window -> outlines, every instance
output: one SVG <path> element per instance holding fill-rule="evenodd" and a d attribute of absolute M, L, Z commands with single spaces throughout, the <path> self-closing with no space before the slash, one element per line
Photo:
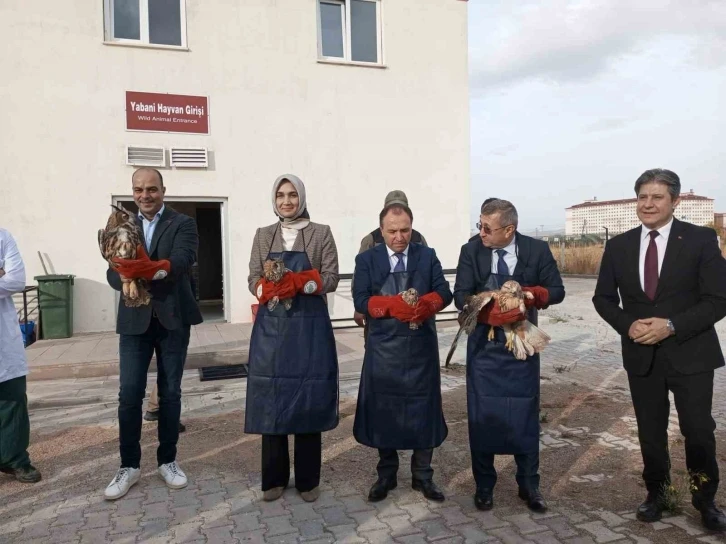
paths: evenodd
<path fill-rule="evenodd" d="M 121 43 L 186 47 L 186 29 L 185 4 L 184 0 L 105 0 L 106 41 Z"/>
<path fill-rule="evenodd" d="M 319 31 L 318 52 L 320 57 L 326 59 L 338 59 L 346 61 L 375 64 L 381 64 L 381 29 L 380 0 L 318 0 L 319 7 L 318 16 Z"/>

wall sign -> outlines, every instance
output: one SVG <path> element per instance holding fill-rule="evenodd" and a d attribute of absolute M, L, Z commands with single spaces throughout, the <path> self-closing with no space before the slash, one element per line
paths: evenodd
<path fill-rule="evenodd" d="M 204 96 L 197 96 L 126 91 L 126 129 L 136 131 L 169 132 L 203 134 L 209 134 L 208 98 Z"/>

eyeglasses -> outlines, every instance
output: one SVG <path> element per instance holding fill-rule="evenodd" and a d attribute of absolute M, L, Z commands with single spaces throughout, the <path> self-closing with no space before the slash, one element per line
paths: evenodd
<path fill-rule="evenodd" d="M 478 230 L 482 231 L 487 234 L 491 234 L 494 232 L 505 229 L 510 226 L 512 226 L 512 224 L 507 225 L 495 229 L 491 229 L 491 228 L 485 225 L 482 225 L 480 222 L 475 225 Z"/>

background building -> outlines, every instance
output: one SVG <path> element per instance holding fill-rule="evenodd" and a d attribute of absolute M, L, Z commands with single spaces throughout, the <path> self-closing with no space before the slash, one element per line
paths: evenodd
<path fill-rule="evenodd" d="M 714 227 L 718 229 L 719 230 L 724 230 L 726 227 L 726 213 L 714 213 Z"/>
<path fill-rule="evenodd" d="M 199 295 L 209 317 L 235 322 L 250 321 L 253 298 L 247 290 L 249 252 L 255 228 L 275 222 L 270 199 L 271 184 L 280 173 L 296 173 L 306 182 L 311 220 L 331 225 L 337 243 L 342 273 L 352 273 L 360 239 L 374 228 L 386 193 L 392 189 L 406 190 L 415 213 L 415 223 L 438 253 L 445 268 L 454 268 L 462 241 L 469 232 L 469 132 L 467 42 L 467 3 L 456 0 L 250 0 L 235 2 L 120 0 L 9 0 L 0 3 L 0 29 L 5 47 L 0 63 L 4 144 L 0 151 L 3 194 L 0 204 L 1 223 L 14 234 L 25 257 L 29 278 L 43 273 L 37 251 L 43 253 L 53 272 L 76 274 L 74 325 L 76 331 L 110 330 L 114 327 L 116 295 L 105 282 L 106 266 L 96 245 L 97 230 L 105 225 L 112 203 L 131 202 L 131 174 L 140 164 L 156 165 L 164 174 L 170 205 L 198 219 L 201 242 L 197 271 Z M 330 300 L 333 315 L 350 316 L 353 309 L 342 285 L 341 295 Z"/>
<path fill-rule="evenodd" d="M 606 227 L 612 235 L 624 232 L 640 225 L 636 212 L 636 198 L 628 199 L 600 201 L 595 198 L 566 208 L 566 235 L 574 235 L 603 233 Z M 676 218 L 701 226 L 714 222 L 714 199 L 697 195 L 692 190 L 681 195 L 681 201 L 674 214 Z"/>

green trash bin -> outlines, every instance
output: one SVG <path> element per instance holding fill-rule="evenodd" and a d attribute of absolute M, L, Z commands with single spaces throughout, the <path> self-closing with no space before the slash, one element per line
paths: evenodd
<path fill-rule="evenodd" d="M 74 275 L 42 275 L 34 277 L 38 284 L 40 320 L 41 324 L 41 334 L 43 339 L 53 339 L 68 338 L 73 335 L 73 295 Z"/>

